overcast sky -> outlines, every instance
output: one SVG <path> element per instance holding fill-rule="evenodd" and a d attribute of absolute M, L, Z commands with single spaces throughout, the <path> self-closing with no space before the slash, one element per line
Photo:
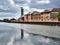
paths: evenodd
<path fill-rule="evenodd" d="M 0 19 L 7 18 L 14 18 L 12 17 L 18 18 L 20 15 L 20 7 L 22 6 L 24 9 L 25 13 L 31 12 L 34 11 L 43 11 L 45 9 L 55 8 L 60 7 L 60 0 L 0 0 Z"/>

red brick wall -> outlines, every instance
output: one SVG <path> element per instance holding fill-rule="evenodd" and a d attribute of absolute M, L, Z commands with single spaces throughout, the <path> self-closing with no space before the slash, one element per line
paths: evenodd
<path fill-rule="evenodd" d="M 24 19 L 25 22 L 28 21 L 28 15 L 26 15 L 25 14 Z"/>
<path fill-rule="evenodd" d="M 33 21 L 34 21 L 37 22 L 35 21 L 39 22 L 40 20 L 40 14 L 36 14 L 34 15 L 33 16 Z"/>
<path fill-rule="evenodd" d="M 29 22 L 32 21 L 32 17 L 31 16 L 33 15 L 29 14 L 28 16 L 28 20 Z"/>

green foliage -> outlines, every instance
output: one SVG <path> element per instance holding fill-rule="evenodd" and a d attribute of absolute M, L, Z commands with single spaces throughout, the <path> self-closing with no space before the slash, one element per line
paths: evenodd
<path fill-rule="evenodd" d="M 60 10 L 57 15 L 57 18 L 60 19 Z"/>

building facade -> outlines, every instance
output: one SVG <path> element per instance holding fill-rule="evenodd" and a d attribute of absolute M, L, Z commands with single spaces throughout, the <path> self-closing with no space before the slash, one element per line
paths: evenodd
<path fill-rule="evenodd" d="M 42 11 L 44 12 L 40 12 L 34 11 L 36 12 L 29 13 L 25 15 L 24 16 L 24 21 L 27 22 L 40 22 L 45 21 L 43 22 L 48 21 L 46 22 L 51 21 L 58 21 L 56 14 L 57 16 L 57 14 L 60 10 L 59 11 L 60 8 L 56 9 L 56 8 L 49 11 L 49 10 Z"/>

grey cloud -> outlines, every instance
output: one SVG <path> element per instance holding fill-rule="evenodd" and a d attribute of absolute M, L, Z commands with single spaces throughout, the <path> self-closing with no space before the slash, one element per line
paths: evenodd
<path fill-rule="evenodd" d="M 0 15 L 0 17 L 14 17 L 16 16 L 10 15 Z"/>
<path fill-rule="evenodd" d="M 18 0 L 20 1 L 16 0 L 12 0 L 17 4 L 21 4 L 22 5 L 27 3 L 27 1 L 23 0 Z"/>
<path fill-rule="evenodd" d="M 32 8 L 43 9 L 54 8 L 59 6 L 53 4 L 52 5 L 50 4 L 45 4 L 43 5 L 37 4 L 31 4 L 33 5 L 29 5 L 31 9 Z"/>
<path fill-rule="evenodd" d="M 11 13 L 15 13 L 18 12 L 18 9 L 11 5 L 9 1 L 7 0 L 0 0 L 0 5 L 2 6 L 2 10 L 0 7 L 0 13 L 3 12 Z"/>
<path fill-rule="evenodd" d="M 40 8 L 38 9 L 42 8 L 41 9 L 53 8 L 60 7 L 60 0 L 50 0 L 50 3 L 46 4 L 37 4 L 36 1 L 33 1 L 29 4 L 30 8 Z"/>
<path fill-rule="evenodd" d="M 22 0 L 18 1 L 16 0 L 12 0 L 17 4 L 25 4 L 26 2 Z"/>
<path fill-rule="evenodd" d="M 0 13 L 0 17 L 15 17 L 17 15 L 10 13 Z"/>
<path fill-rule="evenodd" d="M 60 0 L 50 0 L 52 4 L 54 4 L 56 6 L 60 7 Z"/>
<path fill-rule="evenodd" d="M 44 3 L 40 4 L 42 3 L 37 3 L 37 1 L 43 1 L 41 0 L 30 0 L 30 4 L 29 2 L 26 2 L 29 0 L 25 1 L 26 0 L 13 0 L 15 4 L 14 6 L 11 4 L 9 0 L 0 0 L 0 14 L 1 12 L 2 13 L 1 15 L 0 16 L 1 17 L 13 17 L 19 15 L 20 12 L 19 11 L 21 10 L 17 8 L 21 7 L 20 6 L 24 6 L 24 4 L 25 4 L 27 8 L 30 8 L 28 9 L 24 10 L 26 11 L 27 10 L 27 12 L 31 9 L 33 11 L 32 9 L 34 8 L 37 9 L 44 9 L 51 8 L 60 7 L 60 0 L 50 0 L 50 3 L 44 4 L 46 3 L 42 4 Z M 6 13 L 12 13 L 10 14 L 4 14 Z M 2 12 L 5 12 L 3 14 Z M 19 5 L 19 6 L 15 6 L 18 5 Z M 17 14 L 16 15 L 16 13 L 17 13 Z M 18 12 L 19 12 L 19 13 L 18 13 Z"/>
<path fill-rule="evenodd" d="M 0 0 L 0 18 L 4 17 L 4 18 L 8 17 L 6 18 L 10 17 L 14 17 L 18 15 L 17 13 L 19 12 L 18 7 L 17 8 L 14 4 L 13 6 L 9 0 Z"/>
<path fill-rule="evenodd" d="M 0 14 L 1 12 L 10 13 L 17 13 L 17 11 L 12 9 L 13 10 L 8 10 L 0 9 Z"/>

